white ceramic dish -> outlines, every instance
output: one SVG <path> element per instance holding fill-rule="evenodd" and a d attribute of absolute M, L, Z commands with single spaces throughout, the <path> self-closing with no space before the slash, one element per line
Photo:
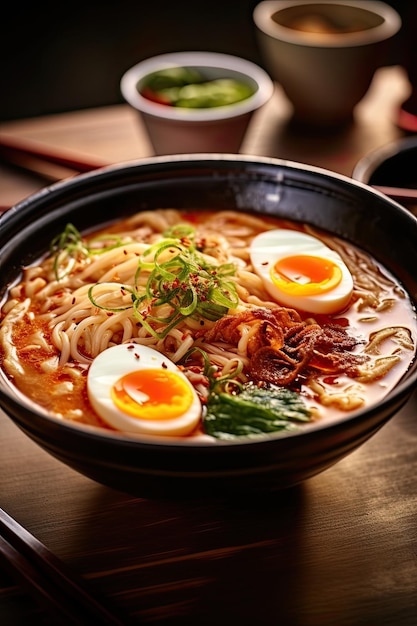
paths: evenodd
<path fill-rule="evenodd" d="M 273 82 L 264 70 L 248 60 L 230 55 L 211 52 L 180 52 L 161 55 L 144 60 L 126 71 L 121 80 L 120 86 L 123 97 L 139 114 L 143 120 L 156 154 L 190 153 L 195 152 L 238 152 L 253 114 L 269 100 L 273 92 Z M 224 106 L 195 109 L 168 106 L 153 102 L 140 94 L 139 90 L 144 79 L 153 72 L 174 66 L 193 68 L 204 72 L 208 79 L 225 78 L 232 78 L 246 82 L 254 88 L 253 95 L 237 103 Z"/>

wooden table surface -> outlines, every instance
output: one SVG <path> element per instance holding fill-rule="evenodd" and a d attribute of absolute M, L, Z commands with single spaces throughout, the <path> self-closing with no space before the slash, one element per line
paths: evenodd
<path fill-rule="evenodd" d="M 116 607 L 138 624 L 178 625 L 381 626 L 417 626 L 417 393 L 405 408 L 364 445 L 332 468 L 294 488 L 256 502 L 250 499 L 182 502 L 140 499 L 106 488 L 82 476 L 44 452 L 0 412 L 0 505 L 89 583 L 100 597 L 108 596 Z M 289 124 L 291 109 L 279 87 L 270 103 L 254 118 L 241 151 L 245 153 L 277 157 L 318 165 L 349 176 L 356 162 L 370 151 L 403 135 L 395 124 L 396 107 L 408 96 L 409 85 L 401 67 L 390 67 L 379 70 L 366 97 L 357 108 L 353 126 L 331 134 L 298 132 Z M 152 150 L 136 115 L 127 106 L 121 105 L 0 124 L 0 137 L 23 140 L 105 164 L 152 156 Z M 1 626 L 56 623 L 12 579 L 0 571 L 0 622 Z M 47 180 L 2 163 L 0 167 L 0 206 L 8 207 L 45 185 Z"/>

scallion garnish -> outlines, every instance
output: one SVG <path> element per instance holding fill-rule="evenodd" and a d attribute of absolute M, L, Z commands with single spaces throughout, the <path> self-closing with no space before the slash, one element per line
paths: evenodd
<path fill-rule="evenodd" d="M 194 228 L 185 225 L 177 225 L 165 233 L 162 240 L 152 245 L 139 257 L 133 286 L 124 286 L 123 289 L 131 295 L 133 313 L 138 322 L 152 335 L 162 339 L 175 327 L 187 317 L 202 318 L 212 321 L 219 319 L 238 304 L 238 297 L 235 283 L 231 278 L 235 272 L 235 266 L 231 263 L 216 265 L 207 261 L 206 257 L 197 250 Z M 119 311 L 129 307 L 111 308 L 99 303 L 94 299 L 94 287 L 89 290 L 89 298 L 96 307 L 111 311 Z M 146 285 L 140 279 L 147 274 Z M 154 326 L 163 328 L 158 330 Z"/>
<path fill-rule="evenodd" d="M 91 255 L 100 254 L 124 244 L 117 235 L 93 237 L 88 244 L 83 239 L 80 233 L 73 224 L 68 223 L 63 232 L 58 235 L 51 241 L 50 248 L 50 252 L 54 257 L 53 269 L 55 277 L 57 281 L 61 280 L 70 273 L 76 261 L 87 258 Z M 105 239 L 107 245 L 98 247 L 95 247 L 95 243 Z"/>
<path fill-rule="evenodd" d="M 56 280 L 59 281 L 69 274 L 76 260 L 80 258 L 84 258 L 88 256 L 88 249 L 83 241 L 79 232 L 72 224 L 67 224 L 64 231 L 52 240 L 50 246 L 51 255 L 54 255 L 54 261 L 53 268 Z"/>

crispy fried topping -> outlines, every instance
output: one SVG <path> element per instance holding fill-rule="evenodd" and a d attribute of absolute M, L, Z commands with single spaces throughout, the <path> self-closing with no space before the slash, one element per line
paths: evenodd
<path fill-rule="evenodd" d="M 264 381 L 284 386 L 289 385 L 302 375 L 307 375 L 309 368 L 332 373 L 345 373 L 351 376 L 359 373 L 359 366 L 369 358 L 363 354 L 359 355 L 352 352 L 358 343 L 356 339 L 348 334 L 345 329 L 334 324 L 321 326 L 316 323 L 308 323 L 302 320 L 299 314 L 294 310 L 283 307 L 278 307 L 274 309 L 258 308 L 218 320 L 210 330 L 204 334 L 204 340 L 210 342 L 220 341 L 237 346 L 245 327 L 250 326 L 251 332 L 247 347 L 247 353 L 250 358 L 248 375 L 255 381 Z"/>

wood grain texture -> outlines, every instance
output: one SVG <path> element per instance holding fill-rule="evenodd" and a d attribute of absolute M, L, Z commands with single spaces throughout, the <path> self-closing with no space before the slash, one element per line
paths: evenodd
<path fill-rule="evenodd" d="M 415 427 L 417 396 L 367 443 L 336 466 L 300 486 L 257 501 L 250 500 L 170 502 L 139 499 L 105 488 L 75 473 L 39 449 L 2 414 L 0 418 L 3 452 L 0 462 L 2 504 L 11 514 L 96 588 L 97 592 L 141 623 L 184 624 L 242 623 L 247 624 L 299 624 L 303 626 L 355 626 L 359 624 L 415 626 L 417 603 L 417 431 Z M 0 609 L 20 597 L 15 587 L 4 582 L 0 598 Z M 12 606 L 27 616 L 28 604 Z"/>
<path fill-rule="evenodd" d="M 292 489 L 261 499 L 167 501 L 138 499 L 110 489 L 85 478 L 44 452 L 0 412 L 0 505 L 113 604 L 140 624 L 176 626 L 239 624 L 243 626 L 416 626 L 417 614 L 417 394 L 404 409 L 363 446 L 329 470 Z M 270 104 L 254 118 L 242 151 L 301 161 L 349 175 L 356 161 L 372 149 L 402 136 L 394 121 L 396 107 L 409 89 L 401 69 L 385 68 L 379 72 L 353 126 L 328 136 L 301 133 L 291 128 L 289 106 L 278 89 Z M 135 115 L 123 106 L 0 125 L 0 131 L 42 142 L 113 162 L 150 156 L 151 150 Z M 8 626 L 32 623 L 54 624 L 13 581 L 0 571 L 0 624 Z M 3 165 L 1 169 L 0 204 L 7 204 L 11 198 L 18 200 L 46 182 Z"/>

